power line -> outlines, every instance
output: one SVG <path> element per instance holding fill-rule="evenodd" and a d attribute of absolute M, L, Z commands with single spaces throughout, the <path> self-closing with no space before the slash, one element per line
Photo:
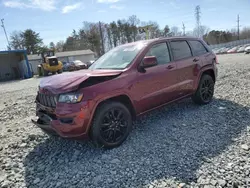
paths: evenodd
<path fill-rule="evenodd" d="M 200 17 L 201 19 L 200 13 L 201 15 L 200 7 L 198 4 L 195 9 L 195 14 L 197 29 L 197 34 L 199 38 L 200 36 Z"/>
<path fill-rule="evenodd" d="M 6 38 L 8 45 L 8 49 L 10 49 L 10 45 L 7 34 L 4 24 L 4 19 L 1 19 L 1 21 L 2 25 L 1 25 L 3 28 Z"/>

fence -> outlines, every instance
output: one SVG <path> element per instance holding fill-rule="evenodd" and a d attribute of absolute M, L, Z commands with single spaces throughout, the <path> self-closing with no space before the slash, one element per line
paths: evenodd
<path fill-rule="evenodd" d="M 226 47 L 232 47 L 240 45 L 249 44 L 250 44 L 250 39 L 241 39 L 243 40 L 238 40 L 226 43 L 217 44 L 213 45 L 210 45 L 211 50 L 212 49 Z"/>

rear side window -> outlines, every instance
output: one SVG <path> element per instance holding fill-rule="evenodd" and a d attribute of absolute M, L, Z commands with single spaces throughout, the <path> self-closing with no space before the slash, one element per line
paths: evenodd
<path fill-rule="evenodd" d="M 173 41 L 169 42 L 171 43 L 171 49 L 173 54 L 174 60 L 179 60 L 185 58 L 191 57 L 192 56 L 190 48 L 187 42 L 185 41 Z"/>
<path fill-rule="evenodd" d="M 153 45 L 146 55 L 147 56 L 155 56 L 157 59 L 157 61 L 159 65 L 164 64 L 166 64 L 170 62 L 170 57 L 168 48 L 166 44 L 167 43 L 161 43 L 159 44 Z"/>
<path fill-rule="evenodd" d="M 193 54 L 196 55 L 201 55 L 207 53 L 207 50 L 204 46 L 200 41 L 189 41 L 191 47 L 193 51 Z"/>

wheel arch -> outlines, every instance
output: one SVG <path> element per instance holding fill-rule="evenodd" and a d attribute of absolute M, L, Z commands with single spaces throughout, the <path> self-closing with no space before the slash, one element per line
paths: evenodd
<path fill-rule="evenodd" d="M 210 75 L 213 79 L 214 83 L 216 81 L 215 74 L 213 69 L 208 69 L 204 71 L 203 71 L 201 75 L 202 76 L 206 74 L 206 75 Z M 201 78 L 201 77 L 200 76 L 200 78 Z"/>
<path fill-rule="evenodd" d="M 195 86 L 195 91 L 196 91 L 199 85 L 199 83 L 201 79 L 202 76 L 206 74 L 211 76 L 213 78 L 214 82 L 216 82 L 216 78 L 214 70 L 212 67 L 206 67 L 208 68 L 204 68 L 200 73 L 197 79 Z"/>
<path fill-rule="evenodd" d="M 121 103 L 127 107 L 131 113 L 133 121 L 134 120 L 136 119 L 136 111 L 131 99 L 130 98 L 128 95 L 124 94 L 119 94 L 121 95 L 117 95 L 107 98 L 106 98 L 98 102 L 95 108 L 93 114 L 93 118 L 95 113 L 98 108 L 99 107 L 105 103 L 112 101 L 120 102 Z"/>
<path fill-rule="evenodd" d="M 88 126 L 86 131 L 90 138 L 91 138 L 91 129 L 94 117 L 95 117 L 98 107 L 99 107 L 104 104 L 111 101 L 121 102 L 123 104 L 128 108 L 131 113 L 132 117 L 132 120 L 135 120 L 137 115 L 136 112 L 135 108 L 130 97 L 128 95 L 124 94 L 117 94 L 108 98 L 104 98 L 96 103 L 93 107 L 93 112 L 91 114 L 89 121 Z"/>

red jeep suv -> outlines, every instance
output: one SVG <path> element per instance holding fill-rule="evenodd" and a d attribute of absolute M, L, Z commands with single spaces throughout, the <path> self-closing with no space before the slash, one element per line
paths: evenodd
<path fill-rule="evenodd" d="M 192 97 L 193 101 L 198 104 L 208 104 L 212 100 L 214 92 L 214 87 L 217 75 L 217 61 L 216 56 L 202 40 L 195 38 L 161 38 L 150 40 L 140 41 L 119 46 L 114 48 L 102 56 L 87 69 L 74 72 L 70 72 L 52 76 L 42 79 L 39 86 L 39 90 L 36 99 L 37 109 L 36 111 L 37 119 L 32 121 L 45 132 L 49 134 L 55 134 L 65 138 L 91 138 L 97 147 L 113 148 L 122 144 L 130 133 L 132 126 L 132 121 L 139 115 L 169 103 L 188 97 Z"/>

